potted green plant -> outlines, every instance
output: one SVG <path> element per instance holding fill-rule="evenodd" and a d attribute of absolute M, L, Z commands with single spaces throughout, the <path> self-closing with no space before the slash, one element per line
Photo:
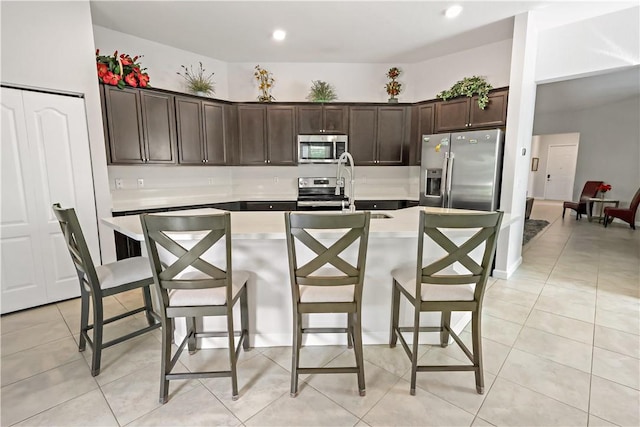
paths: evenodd
<path fill-rule="evenodd" d="M 199 62 L 199 69 L 194 70 L 192 64 L 188 67 L 181 65 L 182 71 L 176 73 L 185 79 L 187 88 L 192 93 L 202 96 L 206 96 L 214 94 L 215 90 L 215 82 L 212 80 L 214 73 L 207 74 L 207 73 L 203 66 L 202 62 Z"/>
<path fill-rule="evenodd" d="M 436 97 L 446 101 L 446 100 L 460 96 L 464 96 L 471 97 L 478 94 L 478 105 L 480 109 L 485 109 L 489 102 L 488 94 L 493 87 L 488 83 L 484 77 L 472 76 L 473 77 L 468 77 L 455 83 L 449 90 L 445 90 L 437 94 Z"/>
<path fill-rule="evenodd" d="M 313 102 L 330 102 L 335 100 L 338 98 L 332 85 L 326 82 L 318 80 L 314 80 L 312 84 L 309 95 L 308 94 L 307 99 Z"/>

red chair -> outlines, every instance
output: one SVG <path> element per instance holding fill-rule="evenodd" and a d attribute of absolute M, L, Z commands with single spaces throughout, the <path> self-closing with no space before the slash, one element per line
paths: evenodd
<path fill-rule="evenodd" d="M 568 201 L 563 202 L 563 208 L 562 219 L 565 215 L 565 211 L 567 208 L 572 209 L 576 211 L 576 219 L 580 219 L 581 215 L 587 213 L 587 203 L 586 199 L 595 197 L 598 192 L 598 188 L 604 181 L 587 181 L 584 186 L 578 202 Z"/>
<path fill-rule="evenodd" d="M 607 227 L 608 223 L 612 221 L 614 218 L 618 218 L 630 224 L 630 227 L 635 231 L 635 219 L 638 208 L 640 204 L 640 189 L 638 189 L 633 198 L 630 204 L 630 208 L 605 207 L 604 212 L 604 226 Z"/>

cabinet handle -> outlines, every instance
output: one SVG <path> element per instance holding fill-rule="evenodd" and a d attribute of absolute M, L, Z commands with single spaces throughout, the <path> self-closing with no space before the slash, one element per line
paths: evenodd
<path fill-rule="evenodd" d="M 267 160 L 267 163 L 270 163 L 270 160 Z"/>
<path fill-rule="evenodd" d="M 267 163 L 267 160 L 265 158 L 264 163 Z"/>

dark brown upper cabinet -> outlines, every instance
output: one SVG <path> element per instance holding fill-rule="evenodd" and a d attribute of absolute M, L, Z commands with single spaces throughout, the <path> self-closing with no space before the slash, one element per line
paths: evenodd
<path fill-rule="evenodd" d="M 193 165 L 228 165 L 229 161 L 226 148 L 226 117 L 224 104 L 205 101 L 196 98 L 186 97 L 176 97 L 177 138 L 178 142 L 178 160 L 180 164 Z"/>
<path fill-rule="evenodd" d="M 268 105 L 239 105 L 238 110 L 239 134 L 239 164 L 244 165 L 296 165 L 296 152 L 295 148 L 296 136 L 295 126 L 296 120 L 296 112 L 294 106 Z"/>
<path fill-rule="evenodd" d="M 108 138 L 108 152 L 109 162 L 113 164 L 138 164 L 159 163 L 171 164 L 176 162 L 175 116 L 173 95 L 158 92 L 144 91 L 129 88 L 121 89 L 110 86 L 104 86 L 101 93 L 104 97 L 105 114 Z"/>
<path fill-rule="evenodd" d="M 436 103 L 435 116 L 435 132 L 438 133 L 479 128 L 504 126 L 506 123 L 506 118 L 508 90 L 499 90 L 489 94 L 489 102 L 484 110 L 479 108 L 477 102 L 477 96 L 458 98 L 448 101 L 440 102 Z"/>
<path fill-rule="evenodd" d="M 325 105 L 311 105 L 307 106 L 301 106 L 297 107 L 298 126 L 298 134 L 335 133 L 347 133 L 349 127 L 348 123 L 349 119 L 349 110 L 347 106 Z"/>
<path fill-rule="evenodd" d="M 413 107 L 412 106 L 410 154 L 409 165 L 421 165 L 422 147 L 422 135 L 429 135 L 434 133 L 434 119 L 435 103 L 429 103 L 427 104 L 420 104 Z"/>
<path fill-rule="evenodd" d="M 353 156 L 356 165 L 402 165 L 405 160 L 405 148 L 408 137 L 408 131 L 407 108 L 402 106 L 391 107 L 361 106 L 350 107 L 349 115 L 350 119 L 349 136 L 349 150 Z"/>

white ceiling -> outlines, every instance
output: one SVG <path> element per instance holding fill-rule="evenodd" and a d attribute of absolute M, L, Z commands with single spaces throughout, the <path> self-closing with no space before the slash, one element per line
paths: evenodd
<path fill-rule="evenodd" d="M 513 16 L 528 10 L 534 10 L 543 15 L 547 28 L 638 5 L 638 1 L 475 1 L 457 2 L 465 7 L 460 16 L 452 20 L 445 18 L 443 11 L 454 2 L 448 1 L 228 1 L 90 1 L 93 24 L 227 62 L 258 62 L 413 63 L 512 37 Z M 616 101 L 640 92 L 639 67 L 621 72 L 541 85 L 538 89 L 536 113 L 584 108 Z M 271 39 L 272 31 L 278 28 L 288 31 L 286 41 L 278 43 Z"/>
<path fill-rule="evenodd" d="M 538 10 L 553 17 L 549 22 L 584 19 L 598 13 L 614 11 L 638 3 L 607 1 L 474 1 L 458 2 L 464 6 L 462 14 L 454 19 L 444 18 L 444 11 L 452 1 L 237 1 L 91 1 L 91 11 L 94 24 L 227 62 L 324 62 L 347 63 L 412 63 L 512 37 L 513 16 L 529 10 Z M 278 28 L 287 30 L 287 39 L 281 43 L 271 40 L 271 33 Z"/>

